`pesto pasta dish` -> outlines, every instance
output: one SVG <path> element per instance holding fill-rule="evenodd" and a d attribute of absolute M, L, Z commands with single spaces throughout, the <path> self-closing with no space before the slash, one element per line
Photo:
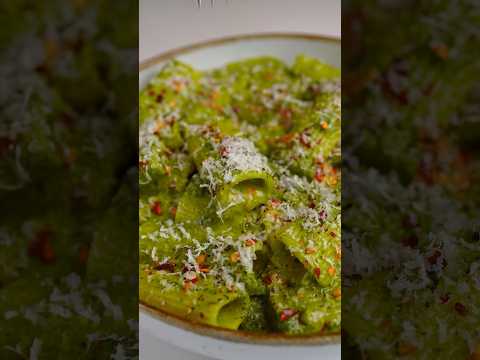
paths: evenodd
<path fill-rule="evenodd" d="M 143 304 L 189 321 L 232 330 L 299 335 L 339 332 L 341 303 L 340 175 L 340 70 L 311 57 L 299 55 L 290 67 L 272 57 L 247 59 L 208 71 L 199 71 L 177 60 L 169 61 L 140 92 L 139 131 L 139 197 L 140 299 Z"/>

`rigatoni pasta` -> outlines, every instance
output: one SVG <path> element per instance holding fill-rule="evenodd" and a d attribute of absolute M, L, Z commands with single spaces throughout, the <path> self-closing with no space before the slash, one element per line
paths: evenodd
<path fill-rule="evenodd" d="M 299 56 L 291 68 L 276 59 L 267 57 L 244 60 L 210 71 L 200 72 L 178 61 L 170 61 L 140 93 L 140 298 L 145 303 L 189 320 L 223 328 L 251 331 L 303 334 L 338 331 L 340 327 L 340 153 L 340 71 L 311 57 Z"/>

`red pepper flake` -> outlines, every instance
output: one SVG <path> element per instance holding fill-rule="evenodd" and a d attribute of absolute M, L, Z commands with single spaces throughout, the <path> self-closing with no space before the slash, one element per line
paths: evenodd
<path fill-rule="evenodd" d="M 54 250 L 51 242 L 52 232 L 49 230 L 40 230 L 36 235 L 34 240 L 30 243 L 28 251 L 29 256 L 39 258 L 43 262 L 48 264 L 54 262 L 56 258 Z"/>
<path fill-rule="evenodd" d="M 333 290 L 333 296 L 337 299 L 341 297 L 341 289 L 339 288 L 337 288 Z"/>
<path fill-rule="evenodd" d="M 442 304 L 446 304 L 450 299 L 450 295 L 449 294 L 445 294 L 440 296 L 440 300 Z"/>
<path fill-rule="evenodd" d="M 178 80 L 173 80 L 172 82 L 173 88 L 176 93 L 180 93 L 183 89 L 185 85 L 184 84 L 184 83 Z"/>
<path fill-rule="evenodd" d="M 435 44 L 431 46 L 431 47 L 433 51 L 437 56 L 443 60 L 447 60 L 449 56 L 449 51 L 448 47 L 444 44 L 442 43 L 438 43 L 440 44 Z"/>
<path fill-rule="evenodd" d="M 266 72 L 265 74 L 264 72 L 264 78 L 265 80 L 270 81 L 274 79 L 274 73 L 270 72 Z"/>
<path fill-rule="evenodd" d="M 264 277 L 263 282 L 267 285 L 271 285 L 273 282 L 272 276 L 270 275 L 268 275 Z"/>
<path fill-rule="evenodd" d="M 185 281 L 183 284 L 183 287 L 185 291 L 186 291 L 190 290 L 193 285 L 193 283 L 189 281 Z"/>
<path fill-rule="evenodd" d="M 417 170 L 417 175 L 422 181 L 428 185 L 433 185 L 435 181 L 436 176 L 436 172 L 431 163 L 430 163 L 424 159 L 422 159 L 419 164 Z"/>
<path fill-rule="evenodd" d="M 90 250 L 88 245 L 82 245 L 79 250 L 79 262 L 82 264 L 86 264 L 89 256 L 89 250 Z"/>
<path fill-rule="evenodd" d="M 274 208 L 278 207 L 281 203 L 281 201 L 277 199 L 271 199 L 270 202 L 272 207 Z"/>
<path fill-rule="evenodd" d="M 435 84 L 433 83 L 431 83 L 423 89 L 422 93 L 426 96 L 430 96 L 432 94 L 435 87 Z"/>
<path fill-rule="evenodd" d="M 188 271 L 184 273 L 184 279 L 193 283 L 196 283 L 198 280 L 197 274 L 193 271 Z"/>
<path fill-rule="evenodd" d="M 295 136 L 295 134 L 293 133 L 288 133 L 284 135 L 282 135 L 279 139 L 279 141 L 285 144 L 290 144 L 293 140 Z"/>
<path fill-rule="evenodd" d="M 245 241 L 245 245 L 248 247 L 254 246 L 256 244 L 256 240 L 254 239 L 248 239 Z"/>
<path fill-rule="evenodd" d="M 436 264 L 438 258 L 442 255 L 440 251 L 439 250 L 435 250 L 435 251 L 432 255 L 427 258 L 428 262 L 433 265 Z"/>
<path fill-rule="evenodd" d="M 300 139 L 299 137 L 300 142 L 304 147 L 308 148 L 312 147 L 311 146 L 310 140 L 308 136 L 304 131 L 302 134 L 301 132 Z"/>
<path fill-rule="evenodd" d="M 468 311 L 466 307 L 466 306 L 461 303 L 457 302 L 454 306 L 455 309 L 459 315 L 464 316 L 466 315 Z"/>
<path fill-rule="evenodd" d="M 240 254 L 238 251 L 233 253 L 230 256 L 230 261 L 234 263 L 238 262 L 240 259 Z"/>
<path fill-rule="evenodd" d="M 399 343 L 397 350 L 399 355 L 406 355 L 415 353 L 417 350 L 417 348 L 415 346 L 408 343 L 402 342 L 403 343 Z"/>
<path fill-rule="evenodd" d="M 325 221 L 327 217 L 327 214 L 325 210 L 322 210 L 319 212 L 320 220 Z"/>
<path fill-rule="evenodd" d="M 156 93 L 155 92 L 154 90 L 149 90 L 148 93 L 149 96 L 154 97 Z"/>
<path fill-rule="evenodd" d="M 0 137 L 0 156 L 1 156 L 7 153 L 11 146 L 12 145 L 14 144 L 14 141 L 13 141 L 7 137 Z"/>
<path fill-rule="evenodd" d="M 319 267 L 315 267 L 317 268 L 314 268 L 314 273 L 317 278 L 319 278 L 321 274 L 321 269 Z"/>
<path fill-rule="evenodd" d="M 397 95 L 396 93 L 396 97 L 399 103 L 403 105 L 407 105 L 409 103 L 408 94 L 404 89 L 403 91 L 400 91 Z"/>
<path fill-rule="evenodd" d="M 472 360 L 479 360 L 480 358 L 480 344 L 477 344 L 475 349 L 471 355 L 470 358 Z"/>
<path fill-rule="evenodd" d="M 162 210 L 161 205 L 159 201 L 155 201 L 151 206 L 151 211 L 155 214 L 159 216 L 162 214 Z"/>
<path fill-rule="evenodd" d="M 325 176 L 325 175 L 322 168 L 321 167 L 317 167 L 315 172 L 314 179 L 319 182 L 322 182 L 324 180 Z"/>
<path fill-rule="evenodd" d="M 35 71 L 42 74 L 47 73 L 48 73 L 49 69 L 48 65 L 43 63 L 44 64 L 40 64 L 35 67 Z"/>
<path fill-rule="evenodd" d="M 203 273 L 208 273 L 210 270 L 208 266 L 200 266 L 199 269 L 200 272 Z"/>
<path fill-rule="evenodd" d="M 205 263 L 206 259 L 206 255 L 204 254 L 199 254 L 201 255 L 197 256 L 195 260 L 196 260 L 197 264 L 201 265 Z"/>
<path fill-rule="evenodd" d="M 293 317 L 294 316 L 298 313 L 298 311 L 294 309 L 285 309 L 281 311 L 280 316 L 280 321 L 286 321 Z"/>
<path fill-rule="evenodd" d="M 176 216 L 177 209 L 176 207 L 172 207 L 170 211 L 171 214 L 174 219 Z"/>
<path fill-rule="evenodd" d="M 221 94 L 220 95 L 220 91 L 216 90 L 214 90 L 210 93 L 209 97 L 210 99 L 215 100 L 219 99 Z"/>
<path fill-rule="evenodd" d="M 226 157 L 230 154 L 229 153 L 226 147 L 222 146 L 221 148 L 220 146 L 220 152 L 219 150 L 220 156 L 225 157 Z"/>
<path fill-rule="evenodd" d="M 42 250 L 41 259 L 42 261 L 46 263 L 50 263 L 54 262 L 56 257 L 55 254 L 53 247 L 50 242 L 46 242 Z"/>
<path fill-rule="evenodd" d="M 381 323 L 381 328 L 385 329 L 389 329 L 392 325 L 392 322 L 389 320 L 383 320 Z"/>
<path fill-rule="evenodd" d="M 252 112 L 256 114 L 260 114 L 264 112 L 264 108 L 262 106 L 258 105 L 252 105 L 250 108 Z"/>
<path fill-rule="evenodd" d="M 389 80 L 385 80 L 383 81 L 382 82 L 382 89 L 385 95 L 387 95 L 399 102 L 399 103 L 403 105 L 407 105 L 409 101 L 408 100 L 408 95 L 406 91 L 404 90 L 396 90 L 392 85 Z"/>
<path fill-rule="evenodd" d="M 288 130 L 292 128 L 293 126 L 293 111 L 290 109 L 286 108 L 282 108 L 279 112 L 280 118 L 280 122 L 282 127 L 286 130 Z"/>
<path fill-rule="evenodd" d="M 315 248 L 311 247 L 307 247 L 305 250 L 305 254 L 312 254 L 316 253 L 317 250 Z"/>
<path fill-rule="evenodd" d="M 336 233 L 332 231 L 328 234 L 331 235 L 329 236 L 336 237 Z"/>
<path fill-rule="evenodd" d="M 406 237 L 402 239 L 402 244 L 405 246 L 413 248 L 417 247 L 418 243 L 418 239 L 416 235 L 413 235 Z"/>
<path fill-rule="evenodd" d="M 323 169 L 325 166 L 324 160 L 322 156 L 321 157 L 320 155 L 315 158 L 315 164 L 319 166 L 319 167 Z"/>
<path fill-rule="evenodd" d="M 175 270 L 175 265 L 173 262 L 165 261 L 166 262 L 159 263 L 155 265 L 154 264 L 154 269 L 160 271 L 165 271 L 171 273 L 173 273 Z"/>
<path fill-rule="evenodd" d="M 62 112 L 60 115 L 60 121 L 61 121 L 63 125 L 69 129 L 72 129 L 74 124 L 74 119 L 72 115 L 66 112 Z M 1 152 L 1 144 L 0 146 L 0 154 Z M 1 143 L 1 138 L 0 140 L 0 145 Z"/>
<path fill-rule="evenodd" d="M 281 108 L 279 112 L 280 115 L 283 119 L 288 120 L 292 118 L 293 114 L 292 110 L 288 108 Z"/>

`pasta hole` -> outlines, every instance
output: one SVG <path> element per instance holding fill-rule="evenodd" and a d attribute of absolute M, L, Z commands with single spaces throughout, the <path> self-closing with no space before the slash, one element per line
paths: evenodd
<path fill-rule="evenodd" d="M 289 284 L 295 284 L 300 282 L 305 275 L 306 271 L 305 267 L 294 255 L 293 257 L 291 253 L 283 243 L 277 239 L 273 239 L 270 242 L 270 246 L 273 254 L 271 258 L 272 263 L 284 274 Z"/>
<path fill-rule="evenodd" d="M 264 179 L 249 179 L 249 180 L 245 180 L 240 182 L 235 186 L 235 190 L 236 190 L 248 195 L 249 194 L 257 196 L 261 194 L 254 194 L 260 192 L 263 194 L 267 192 L 267 185 Z"/>

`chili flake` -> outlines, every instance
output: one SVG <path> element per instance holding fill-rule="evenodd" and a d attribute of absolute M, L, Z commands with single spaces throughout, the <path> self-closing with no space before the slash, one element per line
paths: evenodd
<path fill-rule="evenodd" d="M 323 171 L 320 167 L 317 167 L 315 173 L 314 178 L 316 181 L 321 182 L 324 180 L 325 176 L 324 172 Z"/>
<path fill-rule="evenodd" d="M 288 320 L 297 314 L 298 314 L 298 310 L 290 309 L 285 309 L 281 311 L 280 316 L 280 321 L 286 321 Z"/>
<path fill-rule="evenodd" d="M 54 262 L 56 258 L 53 246 L 52 247 L 51 239 L 52 233 L 48 230 L 42 230 L 36 234 L 35 239 L 29 244 L 28 254 L 33 257 L 38 257 L 42 262 L 46 263 L 50 263 Z"/>
<path fill-rule="evenodd" d="M 240 259 L 240 254 L 238 251 L 233 253 L 230 256 L 230 258 L 231 262 L 235 263 L 239 261 Z"/>
<path fill-rule="evenodd" d="M 455 303 L 454 307 L 456 311 L 459 315 L 464 316 L 466 315 L 468 311 L 466 307 L 466 306 L 461 303 L 457 302 L 458 303 Z"/>
<path fill-rule="evenodd" d="M 156 270 L 161 271 L 166 271 L 172 273 L 175 271 L 175 265 L 173 262 L 165 261 L 166 262 L 159 263 L 153 266 L 155 267 L 152 267 Z"/>
<path fill-rule="evenodd" d="M 254 246 L 256 244 L 256 240 L 254 239 L 248 239 L 245 241 L 245 245 L 248 247 Z"/>
<path fill-rule="evenodd" d="M 151 206 L 151 211 L 155 214 L 159 216 L 162 215 L 162 211 L 161 204 L 159 201 L 155 201 Z"/>

